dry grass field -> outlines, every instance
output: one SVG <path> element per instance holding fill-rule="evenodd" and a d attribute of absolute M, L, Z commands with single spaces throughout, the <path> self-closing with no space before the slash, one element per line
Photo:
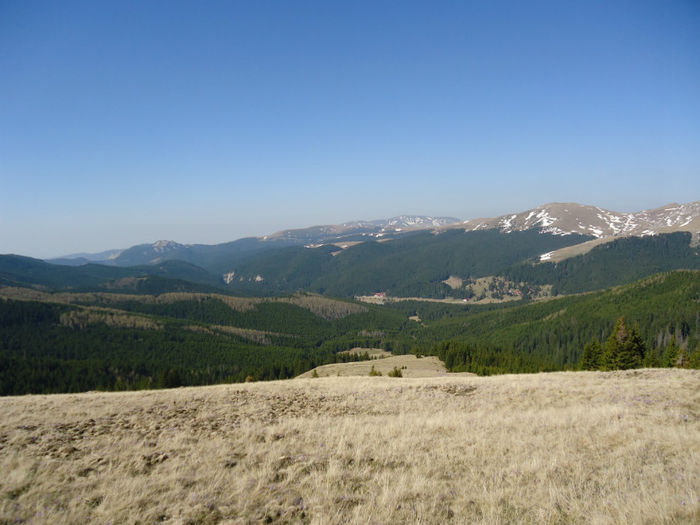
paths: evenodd
<path fill-rule="evenodd" d="M 455 376 L 466 375 L 448 373 L 443 363 L 437 357 L 433 356 L 418 358 L 414 355 L 406 355 L 392 356 L 388 351 L 384 354 L 375 355 L 376 358 L 368 361 L 329 364 L 320 366 L 299 376 L 299 378 L 311 378 L 315 372 L 321 377 L 368 376 L 372 368 L 384 375 L 386 375 L 395 368 L 401 369 L 403 377 L 421 378 L 422 377 Z"/>
<path fill-rule="evenodd" d="M 488 378 L 451 376 L 428 378 L 338 377 L 142 392 L 0 398 L 0 523 L 100 524 L 333 523 L 700 523 L 700 372 L 687 370 L 637 370 L 607 373 L 560 373 L 500 376 Z"/>

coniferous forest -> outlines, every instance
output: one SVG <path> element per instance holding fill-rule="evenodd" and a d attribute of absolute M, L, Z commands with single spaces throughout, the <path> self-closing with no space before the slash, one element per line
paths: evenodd
<path fill-rule="evenodd" d="M 437 355 L 451 372 L 467 371 L 482 375 L 563 370 L 609 370 L 642 367 L 700 367 L 700 271 L 684 270 L 657 274 L 623 286 L 540 301 L 522 300 L 508 303 L 483 305 L 417 301 L 400 301 L 382 305 L 366 304 L 305 293 L 273 298 L 236 297 L 203 291 L 179 290 L 167 293 L 137 293 L 42 291 L 28 288 L 4 287 L 0 292 L 0 395 L 155 388 L 291 378 L 319 365 L 368 357 L 343 352 L 353 348 L 379 347 L 397 354 Z"/>

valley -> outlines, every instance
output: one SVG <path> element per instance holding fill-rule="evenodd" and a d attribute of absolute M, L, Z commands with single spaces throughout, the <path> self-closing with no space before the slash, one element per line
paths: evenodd
<path fill-rule="evenodd" d="M 620 317 L 639 332 L 640 357 L 634 366 L 661 366 L 677 348 L 683 351 L 676 356 L 682 366 L 700 368 L 700 327 L 698 323 L 698 299 L 700 295 L 700 271 L 682 270 L 652 276 L 630 284 L 594 292 L 556 297 L 543 301 L 523 300 L 500 303 L 478 304 L 404 300 L 370 304 L 304 293 L 280 297 L 237 297 L 219 293 L 172 292 L 159 295 L 105 292 L 46 292 L 28 288 L 0 287 L 0 394 L 14 394 L 140 389 L 293 378 L 317 367 L 366 359 L 362 354 L 345 352 L 354 348 L 378 348 L 397 356 L 437 356 L 451 372 L 467 372 L 482 375 L 579 369 L 584 347 L 593 340 L 605 345 Z"/>
<path fill-rule="evenodd" d="M 422 355 L 443 361 L 447 373 L 493 374 L 573 370 L 581 368 L 584 347 L 607 348 L 618 321 L 624 318 L 625 334 L 634 331 L 635 356 L 626 358 L 624 367 L 661 366 L 700 367 L 700 326 L 698 322 L 700 254 L 695 227 L 699 204 L 672 205 L 635 214 L 622 214 L 570 203 L 545 205 L 532 210 L 487 220 L 463 221 L 448 217 L 401 216 L 381 221 L 357 221 L 335 226 L 319 226 L 215 245 L 186 245 L 168 241 L 94 254 L 76 254 L 76 264 L 58 264 L 16 255 L 0 256 L 0 395 L 143 389 L 291 378 L 325 366 L 327 371 L 351 368 L 364 374 L 368 355 L 345 352 L 353 348 L 378 348 L 408 362 Z M 601 370 L 622 367 L 608 352 L 607 362 L 595 361 Z"/>

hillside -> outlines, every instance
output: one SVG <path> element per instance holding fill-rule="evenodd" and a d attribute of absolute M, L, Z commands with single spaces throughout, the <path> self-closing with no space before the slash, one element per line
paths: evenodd
<path fill-rule="evenodd" d="M 414 338 L 413 352 L 430 353 L 441 356 L 451 371 L 468 371 L 480 374 L 558 370 L 577 367 L 583 347 L 592 340 L 605 341 L 612 331 L 616 319 L 623 316 L 634 326 L 638 326 L 651 363 L 660 363 L 662 354 L 672 337 L 686 348 L 696 366 L 700 366 L 700 328 L 696 322 L 700 313 L 700 271 L 677 271 L 646 278 L 632 284 L 592 293 L 509 307 L 503 305 L 490 308 L 431 304 L 417 302 L 393 303 L 389 306 L 407 315 L 418 315 L 426 326 L 408 325 L 406 331 Z M 458 343 L 452 353 L 448 347 L 450 342 Z"/>
<path fill-rule="evenodd" d="M 47 290 L 95 290 L 126 291 L 133 293 L 154 293 L 184 291 L 208 291 L 221 290 L 224 286 L 220 279 L 200 267 L 178 260 L 167 261 L 157 265 L 117 267 L 91 263 L 78 266 L 48 263 L 38 259 L 15 255 L 0 255 L 0 286 L 19 286 Z"/>
<path fill-rule="evenodd" d="M 64 523 L 428 523 L 697 523 L 700 519 L 700 395 L 700 372 L 685 370 L 637 370 L 611 373 L 562 373 L 491 377 L 400 379 L 385 378 L 328 378 L 144 392 L 0 398 L 0 522 L 45 524 Z"/>
<path fill-rule="evenodd" d="M 452 229 L 440 233 L 423 231 L 408 233 L 393 239 L 312 246 L 290 246 L 249 251 L 245 257 L 218 263 L 208 269 L 180 260 L 168 260 L 157 264 L 123 267 L 88 264 L 80 266 L 53 265 L 36 259 L 0 254 L 0 285 L 29 287 L 42 290 L 95 291 L 154 294 L 173 292 L 216 292 L 242 296 L 273 296 L 301 291 L 318 293 L 333 297 L 371 296 L 379 292 L 393 298 L 447 298 L 480 302 L 543 298 L 550 295 L 579 293 L 627 283 L 663 271 L 700 268 L 700 249 L 688 232 L 680 232 L 642 237 L 621 237 L 592 247 L 587 253 L 555 261 L 555 254 L 587 244 L 590 237 L 542 233 L 532 230 L 504 233 L 494 229 L 468 232 Z M 169 243 L 160 247 L 167 251 Z"/>
<path fill-rule="evenodd" d="M 291 378 L 319 366 L 358 360 L 363 357 L 343 352 L 356 347 L 381 348 L 393 354 L 437 355 L 451 372 L 486 374 L 577 369 L 584 346 L 592 340 L 604 342 L 619 317 L 624 316 L 632 327 L 637 326 L 645 348 L 644 365 L 661 366 L 668 348 L 677 342 L 687 358 L 686 366 L 700 367 L 700 333 L 697 323 L 700 293 L 700 271 L 675 271 L 608 290 L 540 302 L 488 305 L 400 302 L 379 306 L 304 294 L 273 298 L 235 297 L 218 293 L 191 293 L 137 294 L 94 292 L 47 292 L 15 287 L 0 288 L 0 394 L 14 394 L 158 388 L 174 386 Z"/>
<path fill-rule="evenodd" d="M 238 298 L 220 294 L 176 293 L 153 295 L 135 295 L 108 293 L 49 293 L 19 288 L 0 288 L 0 395 L 32 393 L 77 392 L 96 389 L 113 390 L 158 388 L 173 386 L 290 378 L 321 364 L 360 359 L 337 352 L 359 346 L 387 346 L 408 320 L 399 312 L 316 296 L 300 295 L 274 299 Z"/>
<path fill-rule="evenodd" d="M 326 245 L 315 248 L 293 247 L 264 253 L 242 265 L 231 268 L 237 278 L 231 283 L 231 288 L 236 289 L 265 291 L 273 293 L 286 293 L 300 289 L 341 297 L 372 294 L 381 291 L 397 296 L 443 297 L 447 296 L 466 297 L 465 290 L 455 290 L 443 282 L 451 276 L 466 278 L 492 275 L 524 261 L 537 258 L 543 253 L 582 242 L 591 238 L 577 235 L 559 236 L 531 231 L 504 234 L 495 230 L 467 232 L 453 229 L 439 233 L 427 232 L 412 233 L 386 242 L 369 241 L 342 249 Z"/>
<path fill-rule="evenodd" d="M 540 264 L 531 262 L 514 265 L 499 274 L 512 281 L 525 282 L 531 285 L 552 285 L 554 294 L 570 294 L 598 290 L 635 281 L 647 276 L 662 272 L 679 269 L 700 269 L 700 247 L 692 244 L 691 234 L 686 232 L 643 237 L 622 237 L 591 248 L 587 253 L 556 262 L 549 262 L 549 253 L 542 257 Z"/>

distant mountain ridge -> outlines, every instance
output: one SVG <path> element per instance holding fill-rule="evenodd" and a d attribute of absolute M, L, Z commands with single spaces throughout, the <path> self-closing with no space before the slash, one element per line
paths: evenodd
<path fill-rule="evenodd" d="M 233 262 L 264 250 L 295 245 L 317 245 L 328 243 L 362 242 L 370 239 L 389 238 L 406 232 L 443 227 L 462 223 L 461 219 L 450 217 L 439 217 L 412 215 L 403 215 L 386 219 L 350 222 L 338 225 L 322 225 L 299 229 L 283 230 L 279 232 L 261 237 L 239 239 L 231 242 L 214 245 L 182 244 L 172 240 L 159 240 L 153 243 L 137 245 L 123 250 L 111 250 L 97 254 L 79 254 L 46 260 L 51 263 L 69 265 L 81 265 L 94 262 L 107 265 L 126 266 L 157 264 L 170 260 L 180 260 L 203 266 L 218 272 L 223 271 Z M 106 256 L 100 259 L 101 254 Z"/>
<path fill-rule="evenodd" d="M 340 297 L 380 294 L 397 297 L 485 299 L 487 284 L 489 297 L 503 299 L 505 294 L 522 297 L 550 292 L 577 293 L 625 283 L 661 271 L 680 269 L 700 269 L 700 252 L 696 235 L 686 231 L 639 236 L 622 235 L 597 238 L 589 234 L 545 232 L 540 228 L 504 231 L 498 228 L 467 229 L 454 227 L 411 230 L 380 237 L 367 234 L 356 242 L 335 240 L 314 244 L 284 239 L 272 241 L 251 238 L 218 245 L 184 245 L 172 242 L 136 246 L 121 253 L 114 264 L 58 265 L 20 256 L 0 255 L 0 286 L 24 286 L 47 290 L 127 290 L 157 292 L 216 289 L 238 294 L 267 296 L 306 291 Z M 689 226 L 688 216 L 683 216 L 681 227 Z M 673 223 L 667 212 L 665 224 Z"/>
<path fill-rule="evenodd" d="M 629 235 L 634 236 L 642 236 L 681 231 L 688 231 L 692 233 L 700 233 L 700 201 L 684 204 L 673 203 L 659 208 L 632 213 L 620 213 L 593 206 L 570 203 L 552 203 L 519 213 L 505 215 L 495 218 L 467 220 L 463 223 L 468 231 L 497 228 L 504 232 L 521 231 L 537 229 L 544 233 L 551 233 L 555 235 L 583 234 L 599 238 Z"/>
<path fill-rule="evenodd" d="M 386 219 L 366 221 L 353 221 L 335 225 L 321 225 L 305 228 L 284 230 L 260 237 L 252 237 L 215 245 L 183 244 L 170 240 L 160 240 L 150 244 L 137 245 L 123 250 L 110 250 L 96 254 L 82 253 L 46 260 L 55 264 L 78 265 L 93 263 L 120 266 L 159 264 L 168 260 L 181 260 L 208 268 L 212 271 L 223 272 L 234 262 L 268 249 L 299 245 L 318 246 L 328 244 L 354 243 L 380 239 L 387 240 L 415 231 L 426 230 L 442 231 L 446 229 L 461 228 L 467 231 L 497 229 L 505 233 L 530 230 L 557 235 L 577 234 L 594 237 L 597 243 L 622 236 L 644 236 L 681 231 L 689 232 L 700 238 L 700 201 L 683 204 L 673 203 L 654 209 L 631 213 L 617 212 L 594 206 L 575 203 L 549 203 L 526 211 L 489 218 L 463 220 L 453 217 L 410 215 L 402 215 Z"/>
<path fill-rule="evenodd" d="M 301 244 L 306 243 L 319 243 L 329 241 L 338 242 L 363 240 L 368 237 L 380 238 L 393 234 L 409 231 L 437 228 L 452 225 L 461 224 L 463 220 L 452 217 L 440 217 L 409 215 L 402 215 L 391 218 L 368 221 L 353 221 L 336 225 L 327 225 L 313 226 L 308 228 L 283 230 L 263 237 L 265 241 L 284 239 L 290 241 L 295 241 Z"/>

